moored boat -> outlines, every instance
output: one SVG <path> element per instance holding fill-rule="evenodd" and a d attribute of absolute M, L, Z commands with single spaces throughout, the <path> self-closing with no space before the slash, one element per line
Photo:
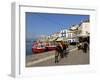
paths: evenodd
<path fill-rule="evenodd" d="M 38 41 L 40 42 L 35 41 L 37 42 L 33 42 L 32 51 L 34 53 L 41 53 L 47 51 L 55 50 L 55 47 L 57 47 L 53 44 L 49 42 L 44 42 Z"/>
<path fill-rule="evenodd" d="M 49 43 L 46 47 L 47 47 L 49 51 L 54 50 L 55 50 L 55 46 L 56 47 L 53 43 Z"/>
<path fill-rule="evenodd" d="M 33 53 L 41 53 L 45 51 L 45 46 L 44 48 L 42 47 L 35 47 L 37 48 L 33 47 L 32 50 Z"/>
<path fill-rule="evenodd" d="M 39 43 L 35 42 L 37 43 L 33 43 L 32 52 L 35 53 L 41 53 L 45 51 L 46 49 L 46 48 L 42 43 L 38 42 Z"/>

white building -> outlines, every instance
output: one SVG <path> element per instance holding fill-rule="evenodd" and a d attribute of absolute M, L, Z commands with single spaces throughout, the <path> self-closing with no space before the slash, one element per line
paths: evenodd
<path fill-rule="evenodd" d="M 48 36 L 49 37 L 49 41 L 53 41 L 57 39 L 59 36 L 59 32 L 56 32 Z"/>
<path fill-rule="evenodd" d="M 61 30 L 59 34 L 59 37 L 66 37 L 67 38 L 68 37 L 67 30 L 68 29 L 63 29 L 65 30 Z"/>
<path fill-rule="evenodd" d="M 61 40 L 66 41 L 70 43 L 79 41 L 77 39 L 77 32 L 76 34 L 77 28 L 80 26 L 78 25 L 72 25 L 70 29 L 65 29 L 61 30 L 59 36 L 60 40 L 63 39 Z"/>
<path fill-rule="evenodd" d="M 83 37 L 86 36 L 84 37 L 89 36 L 90 32 L 90 25 L 89 21 L 83 21 L 80 25 L 78 29 L 79 31 L 78 37 L 79 36 Z"/>
<path fill-rule="evenodd" d="M 77 42 L 77 34 L 73 33 L 75 32 L 70 30 L 68 32 L 68 37 L 67 41 L 70 43 Z"/>
<path fill-rule="evenodd" d="M 67 31 L 69 30 L 66 29 L 64 29 L 59 32 L 59 37 L 58 41 L 67 41 L 68 35 Z"/>
<path fill-rule="evenodd" d="M 67 40 L 69 43 L 78 42 L 77 36 L 77 32 L 79 25 L 74 25 L 68 30 L 67 35 L 68 33 L 68 39 Z"/>

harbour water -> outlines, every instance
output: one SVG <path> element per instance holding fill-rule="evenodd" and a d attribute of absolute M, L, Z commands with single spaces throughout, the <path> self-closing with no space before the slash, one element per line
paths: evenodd
<path fill-rule="evenodd" d="M 32 45 L 34 40 L 35 42 L 35 39 L 28 39 L 30 40 L 26 40 L 26 55 L 32 55 L 33 54 L 32 49 Z"/>

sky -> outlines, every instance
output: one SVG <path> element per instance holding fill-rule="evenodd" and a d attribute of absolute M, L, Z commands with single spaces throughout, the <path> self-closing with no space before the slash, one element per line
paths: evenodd
<path fill-rule="evenodd" d="M 89 20 L 89 15 L 85 15 L 73 14 L 60 14 L 56 13 L 58 14 L 48 13 L 38 13 L 30 12 L 26 12 L 25 16 L 26 14 L 26 39 L 31 39 L 40 37 L 42 35 L 49 35 L 56 32 L 60 32 L 60 30 L 65 29 L 69 29 L 67 28 L 71 27 L 71 25 L 79 24 L 80 22 L 85 20 Z"/>

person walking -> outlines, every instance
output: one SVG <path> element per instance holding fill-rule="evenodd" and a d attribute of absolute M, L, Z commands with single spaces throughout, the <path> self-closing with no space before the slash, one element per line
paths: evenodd
<path fill-rule="evenodd" d="M 63 52 L 63 56 L 67 56 L 68 52 L 68 45 L 62 42 L 61 44 L 63 49 L 62 48 Z"/>
<path fill-rule="evenodd" d="M 87 41 L 86 40 L 83 44 L 83 52 L 86 53 L 87 53 L 88 47 L 89 46 Z"/>

